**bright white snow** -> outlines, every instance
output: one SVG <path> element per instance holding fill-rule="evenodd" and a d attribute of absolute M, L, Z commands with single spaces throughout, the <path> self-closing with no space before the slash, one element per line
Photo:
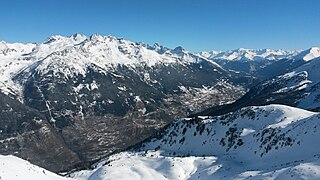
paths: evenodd
<path fill-rule="evenodd" d="M 27 161 L 21 159 L 11 155 L 7 156 L 0 155 L 0 180 L 66 180 L 70 179 L 68 178 L 63 177 L 51 172 L 39 167 L 32 164 Z"/>
<path fill-rule="evenodd" d="M 240 49 L 225 51 L 219 51 L 201 52 L 198 54 L 206 58 L 213 60 L 217 60 L 244 61 L 261 61 L 270 60 L 268 61 L 278 60 L 286 58 L 291 58 L 294 56 L 298 55 L 301 51 L 288 51 L 280 49 L 281 50 L 264 49 L 260 49 L 256 50 L 252 49 L 238 48 Z"/>

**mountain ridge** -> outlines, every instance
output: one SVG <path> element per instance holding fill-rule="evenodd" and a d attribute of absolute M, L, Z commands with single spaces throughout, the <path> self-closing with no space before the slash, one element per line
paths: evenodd
<path fill-rule="evenodd" d="M 306 61 L 320 57 L 320 51 L 319 47 L 313 47 L 303 50 L 288 50 L 280 49 L 276 50 L 270 49 L 253 49 L 239 48 L 234 50 L 218 51 L 212 50 L 214 51 L 207 51 L 199 52 L 198 54 L 208 59 L 215 60 L 239 61 L 272 61 L 284 59 L 302 59 Z"/>

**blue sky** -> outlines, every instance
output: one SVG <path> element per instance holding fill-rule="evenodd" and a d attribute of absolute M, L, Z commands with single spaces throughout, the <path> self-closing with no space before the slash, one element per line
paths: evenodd
<path fill-rule="evenodd" d="M 11 42 L 41 42 L 51 35 L 70 35 L 77 33 L 88 35 L 95 33 L 106 35 L 110 34 L 130 40 L 152 44 L 156 42 L 172 48 L 180 45 L 191 51 L 235 49 L 241 47 L 248 48 L 299 49 L 308 48 L 312 46 L 320 46 L 320 0 L 315 0 L 0 0 L 0 40 Z"/>

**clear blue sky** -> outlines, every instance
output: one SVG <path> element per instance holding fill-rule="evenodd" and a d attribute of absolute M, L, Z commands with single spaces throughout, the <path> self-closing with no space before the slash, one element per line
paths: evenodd
<path fill-rule="evenodd" d="M 315 46 L 320 46 L 320 0 L 0 0 L 0 40 L 11 42 L 42 42 L 50 35 L 70 35 L 77 33 L 88 35 L 95 33 L 106 35 L 110 34 L 130 40 L 152 44 L 156 42 L 172 48 L 180 45 L 191 51 L 198 51 L 215 49 L 219 50 L 234 49 L 241 47 L 250 48 L 300 49 Z"/>

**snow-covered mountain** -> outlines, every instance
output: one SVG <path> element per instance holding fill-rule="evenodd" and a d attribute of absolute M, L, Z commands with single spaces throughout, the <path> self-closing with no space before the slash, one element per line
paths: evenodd
<path fill-rule="evenodd" d="M 256 50 L 252 49 L 238 48 L 240 49 L 225 51 L 218 51 L 200 52 L 199 55 L 212 60 L 220 60 L 241 61 L 267 61 L 265 60 L 271 61 L 283 59 L 289 59 L 300 53 L 300 51 L 293 51 L 285 50 L 279 49 L 281 50 L 264 49 L 260 49 Z"/>
<path fill-rule="evenodd" d="M 65 164 L 72 168 L 79 164 L 79 158 L 84 166 L 115 151 L 124 149 L 148 137 L 157 130 L 177 118 L 183 117 L 210 107 L 214 104 L 219 105 L 232 102 L 241 97 L 246 91 L 246 82 L 249 78 L 226 71 L 219 65 L 200 56 L 191 53 L 180 47 L 172 49 L 156 44 L 152 46 L 141 43 L 133 42 L 112 36 L 103 36 L 96 34 L 89 37 L 78 34 L 70 36 L 53 36 L 41 44 L 22 44 L 2 42 L 3 52 L 0 58 L 0 91 L 19 102 L 26 109 L 31 108 L 43 116 L 43 122 L 49 123 L 53 129 L 60 137 L 64 144 L 53 141 L 67 149 L 58 155 L 66 158 L 58 158 L 61 162 L 61 167 L 43 161 L 35 155 L 37 151 L 42 151 L 45 146 L 39 148 L 31 147 L 30 161 L 54 171 L 65 170 Z M 23 139 L 24 144 L 30 143 L 26 133 L 21 135 L 19 130 L 12 132 L 5 128 L 3 139 L 12 138 L 16 141 Z M 14 153 L 22 148 L 12 143 L 7 143 L 8 147 L 3 150 L 6 154 Z M 24 120 L 29 123 L 33 122 L 34 117 L 30 115 Z M 73 157 L 68 165 L 63 161 L 68 157 Z M 17 156 L 26 158 L 25 154 L 17 154 Z M 77 155 L 70 156 L 70 150 Z M 51 153 L 57 155 L 54 148 Z M 42 140 L 48 142 L 49 138 Z M 48 159 L 56 161 L 56 158 Z"/>
<path fill-rule="evenodd" d="M 70 178 L 66 178 L 58 175 L 39 167 L 34 165 L 27 161 L 21 159 L 14 156 L 6 156 L 0 155 L 0 179 L 3 180 L 22 180 L 20 179 L 29 180 L 71 180 Z"/>
<path fill-rule="evenodd" d="M 320 65 L 320 58 L 316 58 L 311 60 L 307 61 L 302 65 L 294 69 L 289 72 L 261 82 L 256 85 L 249 90 L 244 96 L 233 103 L 216 107 L 210 108 L 198 114 L 199 115 L 217 115 L 222 114 L 236 110 L 243 107 L 256 105 L 279 104 L 284 104 L 305 109 L 315 111 L 320 111 L 320 81 L 319 77 L 320 77 L 319 71 Z"/>
<path fill-rule="evenodd" d="M 235 50 L 221 51 L 206 51 L 198 53 L 199 55 L 208 59 L 215 60 L 219 60 L 240 61 L 272 61 L 284 59 L 302 59 L 306 61 L 307 61 L 320 57 L 320 48 L 318 47 L 311 47 L 311 48 L 304 50 L 285 50 L 281 49 L 277 50 L 267 49 L 257 49 L 259 50 L 240 48 Z"/>
<path fill-rule="evenodd" d="M 15 75 L 21 71 L 37 63 L 48 56 L 54 52 L 63 50 L 71 47 L 85 40 L 87 38 L 82 35 L 77 34 L 69 37 L 57 36 L 53 36 L 49 38 L 46 42 L 40 44 L 30 43 L 23 44 L 21 43 L 9 43 L 2 41 L 0 43 L 0 90 L 4 93 L 20 97 L 21 99 L 22 87 L 12 80 Z"/>
<path fill-rule="evenodd" d="M 219 51 L 203 52 L 199 53 L 200 56 L 207 58 L 219 64 L 224 68 L 232 71 L 239 72 L 247 73 L 259 79 L 265 80 L 266 79 L 289 72 L 293 69 L 298 67 L 310 60 L 320 57 L 320 51 L 318 47 L 312 47 L 312 48 L 305 50 L 288 51 L 284 50 L 280 50 L 262 49 L 258 50 L 246 49 L 241 48 L 236 50 L 221 52 L 223 51 Z"/>
<path fill-rule="evenodd" d="M 172 64 L 184 64 L 199 63 L 206 60 L 204 58 L 185 51 L 181 46 L 174 49 L 166 48 L 158 44 L 151 46 L 141 43 L 137 43 L 110 36 L 103 36 L 96 34 L 89 37 L 80 34 L 76 34 L 68 37 L 62 36 L 53 36 L 48 38 L 44 43 L 34 44 L 8 43 L 1 41 L 0 46 L 0 71 L 1 75 L 0 84 L 7 87 L 1 87 L 2 92 L 11 93 L 19 93 L 20 87 L 11 81 L 17 73 L 36 70 L 40 73 L 45 74 L 52 70 L 54 75 L 60 73 L 64 76 L 69 77 L 80 74 L 85 75 L 87 66 L 95 66 L 105 71 L 115 66 L 122 65 L 128 65 L 133 68 L 137 66 L 144 66 L 153 67 L 159 64 L 167 65 Z M 215 63 L 210 61 L 210 63 L 221 71 L 221 67 Z"/>
<path fill-rule="evenodd" d="M 73 173 L 71 177 L 78 179 L 197 179 L 292 179 L 320 179 L 320 159 L 319 148 L 320 144 L 316 137 L 320 136 L 320 114 L 283 105 L 269 105 L 258 107 L 247 107 L 235 112 L 215 117 L 202 117 L 183 119 L 172 123 L 156 136 L 129 151 L 116 154 L 96 164 L 94 170 L 86 170 Z"/>
<path fill-rule="evenodd" d="M 320 88 L 320 78 L 319 80 L 320 75 L 319 71 L 320 65 L 320 58 L 316 58 L 311 60 L 310 60 L 305 64 L 299 67 L 294 69 L 290 72 L 279 76 L 272 79 L 264 82 L 252 89 L 252 92 L 255 92 L 257 96 L 256 96 L 252 97 L 255 98 L 258 96 L 262 96 L 266 97 L 264 101 L 265 103 L 280 102 L 306 109 L 319 111 L 320 107 Z M 259 100 L 263 101 L 260 97 Z"/>
<path fill-rule="evenodd" d="M 302 59 L 306 61 L 309 61 L 313 59 L 318 58 L 320 57 L 320 48 L 318 47 L 313 47 L 311 48 L 301 52 L 292 58 L 297 59 Z"/>

